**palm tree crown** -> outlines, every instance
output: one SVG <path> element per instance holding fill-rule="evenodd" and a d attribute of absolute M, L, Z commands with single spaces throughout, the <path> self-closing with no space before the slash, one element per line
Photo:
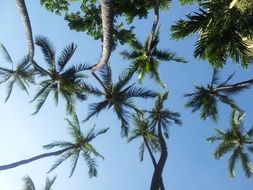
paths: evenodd
<path fill-rule="evenodd" d="M 156 47 L 159 43 L 159 29 L 155 34 L 153 39 L 152 42 L 150 42 L 149 37 L 146 40 L 144 44 L 143 44 L 139 41 L 136 39 L 130 41 L 129 43 L 130 47 L 131 45 L 132 51 L 124 51 L 120 53 L 122 54 L 123 58 L 133 60 L 131 67 L 139 73 L 139 79 L 141 82 L 144 78 L 146 74 L 150 74 L 151 78 L 153 78 L 159 83 L 163 86 L 164 86 L 160 78 L 158 70 L 158 67 L 161 61 L 173 61 L 186 63 L 186 62 L 183 58 L 179 57 L 176 56 L 176 54 L 168 50 L 160 50 Z M 150 49 L 149 46 L 149 42 L 150 43 Z"/>
<path fill-rule="evenodd" d="M 0 43 L 0 48 L 5 60 L 11 64 L 11 69 L 0 67 L 0 75 L 1 79 L 0 83 L 3 83 L 8 81 L 7 86 L 7 95 L 5 99 L 6 102 L 9 98 L 13 89 L 14 84 L 16 83 L 20 88 L 28 93 L 28 91 L 29 83 L 33 83 L 34 79 L 34 73 L 33 69 L 28 68 L 28 66 L 27 66 L 29 62 L 28 56 L 25 56 L 17 65 L 15 69 L 13 67 L 13 62 L 8 52 L 4 46 L 4 45 Z"/>
<path fill-rule="evenodd" d="M 50 144 L 44 146 L 44 148 L 49 149 L 57 147 L 62 149 L 65 150 L 61 155 L 60 157 L 51 168 L 49 171 L 50 172 L 60 165 L 64 160 L 70 159 L 71 161 L 71 167 L 70 177 L 72 176 L 75 170 L 78 160 L 80 156 L 81 155 L 87 163 L 89 168 L 89 172 L 88 172 L 90 177 L 97 176 L 97 170 L 96 168 L 97 164 L 95 158 L 99 157 L 103 159 L 105 158 L 94 148 L 90 142 L 100 135 L 106 133 L 109 128 L 104 129 L 100 130 L 97 132 L 95 132 L 95 126 L 85 135 L 81 132 L 79 121 L 76 115 L 74 115 L 73 120 L 73 121 L 66 119 L 69 125 L 70 133 L 73 139 L 73 142 L 60 141 L 56 141 Z"/>
<path fill-rule="evenodd" d="M 208 60 L 213 66 L 218 67 L 222 67 L 230 57 L 234 62 L 242 64 L 246 68 L 252 61 L 252 53 L 250 56 L 249 53 L 250 49 L 248 48 L 246 43 L 244 42 L 244 38 L 251 39 L 253 34 L 252 16 L 253 10 L 252 8 L 247 11 L 241 12 L 236 6 L 232 7 L 229 7 L 231 0 L 211 0 L 204 0 L 199 3 L 200 6 L 199 11 L 192 14 L 188 14 L 186 20 L 181 19 L 174 24 L 171 28 L 172 32 L 172 37 L 176 39 L 181 39 L 188 36 L 192 34 L 198 34 L 199 37 L 195 45 L 195 49 L 194 53 L 195 57 L 199 57 Z"/>
<path fill-rule="evenodd" d="M 36 190 L 35 186 L 32 180 L 29 176 L 27 176 L 23 178 L 24 184 L 25 182 L 23 190 Z M 52 188 L 51 188 L 56 179 L 56 175 L 52 180 L 48 178 L 46 178 L 45 188 L 44 186 L 43 190 L 52 190 Z"/>
<path fill-rule="evenodd" d="M 134 83 L 127 86 L 131 79 L 134 72 L 127 72 L 120 76 L 117 83 L 113 84 L 112 78 L 112 74 L 110 66 L 106 65 L 101 70 L 101 79 L 93 73 L 96 78 L 104 90 L 94 89 L 90 90 L 90 92 L 98 96 L 103 96 L 103 100 L 97 103 L 89 104 L 89 111 L 88 115 L 85 120 L 89 120 L 92 116 L 100 114 L 99 112 L 107 108 L 113 108 L 117 116 L 120 120 L 122 129 L 124 129 L 122 135 L 127 135 L 128 123 L 129 113 L 128 109 L 132 109 L 139 113 L 139 111 L 136 107 L 133 102 L 133 98 L 154 98 L 157 94 L 151 90 L 147 90 L 144 88 L 135 87 Z"/>
<path fill-rule="evenodd" d="M 253 153 L 253 127 L 249 129 L 246 133 L 244 133 L 243 124 L 244 115 L 243 113 L 236 110 L 233 110 L 231 117 L 231 120 L 230 124 L 231 128 L 225 131 L 218 129 L 216 129 L 217 135 L 209 137 L 207 140 L 211 142 L 219 141 L 221 142 L 216 149 L 214 153 L 215 159 L 219 159 L 224 155 L 230 152 L 232 152 L 232 153 L 228 161 L 228 167 L 230 176 L 233 177 L 235 176 L 234 168 L 237 161 L 240 157 L 241 164 L 246 176 L 248 177 L 252 176 L 253 172 L 253 170 L 252 166 L 250 162 L 249 156 L 246 152 L 247 149 L 250 153 Z"/>
<path fill-rule="evenodd" d="M 228 83 L 232 78 L 234 74 L 231 74 L 224 82 L 220 83 L 219 82 L 219 73 L 217 69 L 214 69 L 211 83 L 206 86 L 207 87 L 201 86 L 195 86 L 196 90 L 194 93 L 186 94 L 185 93 L 185 97 L 189 97 L 189 99 L 186 104 L 186 107 L 192 108 L 193 113 L 194 112 L 198 110 L 201 110 L 201 117 L 202 119 L 206 119 L 209 117 L 213 119 L 215 121 L 217 121 L 219 117 L 219 114 L 217 106 L 218 101 L 222 101 L 221 102 L 230 106 L 233 108 L 239 109 L 236 103 L 233 99 L 231 99 L 232 96 L 237 94 L 248 88 L 253 84 L 253 80 L 250 80 L 239 83 L 234 84 L 230 84 Z"/>
<path fill-rule="evenodd" d="M 59 95 L 61 95 L 66 100 L 67 104 L 67 111 L 71 113 L 74 109 L 74 103 L 75 99 L 84 100 L 86 99 L 86 95 L 83 86 L 83 79 L 85 76 L 79 72 L 89 69 L 88 65 L 82 64 L 76 66 L 72 66 L 66 69 L 65 67 L 73 55 L 77 47 L 73 43 L 64 48 L 59 58 L 56 63 L 55 56 L 55 51 L 53 46 L 51 42 L 46 38 L 41 36 L 36 38 L 36 43 L 41 49 L 43 53 L 45 60 L 49 67 L 46 73 L 40 73 L 44 79 L 40 83 L 41 88 L 40 89 L 35 96 L 32 101 L 38 100 L 38 105 L 37 103 L 35 114 L 40 110 L 44 103 L 50 92 L 54 92 L 54 98 L 56 103 L 58 103 Z"/>

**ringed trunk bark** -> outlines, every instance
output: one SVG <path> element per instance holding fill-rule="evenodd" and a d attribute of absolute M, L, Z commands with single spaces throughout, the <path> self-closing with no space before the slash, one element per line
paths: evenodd
<path fill-rule="evenodd" d="M 103 35 L 103 40 L 102 55 L 98 64 L 94 65 L 91 70 L 93 72 L 101 68 L 108 63 L 111 53 L 112 49 L 113 33 L 112 35 L 113 29 L 113 17 L 112 4 L 113 0 L 101 0 L 101 15 L 102 19 Z"/>
<path fill-rule="evenodd" d="M 32 62 L 34 55 L 34 45 L 33 41 L 31 25 L 29 17 L 27 10 L 26 5 L 24 0 L 16 0 L 17 7 L 19 11 L 23 24 L 26 38 L 28 42 L 29 54 L 29 61 Z"/>
<path fill-rule="evenodd" d="M 165 140 L 163 136 L 160 121 L 158 124 L 158 137 L 160 142 L 161 148 L 161 155 L 152 177 L 151 186 L 150 190 L 157 190 L 159 189 L 159 185 L 162 178 L 162 175 L 163 171 L 167 158 L 168 154 L 167 150 L 167 146 Z"/>
<path fill-rule="evenodd" d="M 47 157 L 60 155 L 61 154 L 66 151 L 72 148 L 67 148 L 57 151 L 46 153 L 35 156 L 28 159 L 23 160 L 16 162 L 6 165 L 4 165 L 0 166 L 0 171 L 14 168 L 19 166 L 24 165 L 37 160 L 40 159 Z"/>

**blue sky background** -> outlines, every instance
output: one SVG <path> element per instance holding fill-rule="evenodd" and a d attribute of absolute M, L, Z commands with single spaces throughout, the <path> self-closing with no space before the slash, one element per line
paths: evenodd
<path fill-rule="evenodd" d="M 214 160 L 213 153 L 216 145 L 208 143 L 205 139 L 215 133 L 214 128 L 220 128 L 225 129 L 229 127 L 230 107 L 219 105 L 221 115 L 220 122 L 216 124 L 209 120 L 203 121 L 199 119 L 199 112 L 193 114 L 183 107 L 186 101 L 182 94 L 193 92 L 193 84 L 205 84 L 211 80 L 212 70 L 207 62 L 195 59 L 192 55 L 194 48 L 194 37 L 177 42 L 170 40 L 169 27 L 174 21 L 194 9 L 194 7 L 180 7 L 175 0 L 170 11 L 161 13 L 161 37 L 160 49 L 167 48 L 172 50 L 189 61 L 189 64 L 163 63 L 160 66 L 161 77 L 167 85 L 170 95 L 166 105 L 170 110 L 180 112 L 182 116 L 183 126 L 170 126 L 170 138 L 167 142 L 169 155 L 163 176 L 166 189 L 181 190 L 185 189 L 190 190 L 251 190 L 253 184 L 252 179 L 247 179 L 242 172 L 241 167 L 236 167 L 236 176 L 234 180 L 230 178 L 227 171 L 227 156 L 219 160 Z M 0 189 L 7 190 L 17 190 L 22 189 L 23 185 L 22 177 L 30 175 L 39 190 L 44 185 L 46 176 L 52 176 L 57 175 L 57 179 L 54 185 L 54 189 L 64 189 L 79 190 L 83 189 L 100 190 L 145 190 L 149 188 L 153 170 L 153 166 L 147 153 L 141 164 L 138 156 L 139 140 L 128 144 L 125 139 L 121 138 L 120 133 L 119 122 L 112 111 L 104 111 L 96 118 L 91 118 L 89 122 L 83 124 L 84 131 L 95 124 L 99 128 L 111 127 L 108 133 L 99 137 L 93 142 L 98 151 L 105 156 L 105 161 L 99 160 L 98 178 L 88 178 L 86 163 L 81 158 L 72 178 L 68 178 L 70 170 L 69 163 L 65 163 L 49 174 L 46 173 L 55 161 L 54 157 L 43 159 L 24 166 L 9 170 L 0 172 Z M 29 103 L 37 88 L 32 86 L 29 97 L 16 87 L 8 102 L 4 103 L 6 92 L 5 85 L 0 85 L 0 114 L 1 118 L 0 131 L 0 165 L 6 164 L 36 155 L 45 152 L 41 146 L 56 140 L 70 140 L 67 128 L 64 100 L 60 102 L 57 108 L 50 95 L 39 113 L 31 117 L 36 105 Z M 58 55 L 67 44 L 74 42 L 79 46 L 71 60 L 71 64 L 86 62 L 93 64 L 98 61 L 101 51 L 100 42 L 80 32 L 70 31 L 63 18 L 50 13 L 40 6 L 39 1 L 26 0 L 27 6 L 30 16 L 34 36 L 43 35 L 49 38 L 55 45 Z M 25 38 L 22 24 L 16 8 L 15 1 L 2 0 L 0 10 L 0 40 L 8 50 L 14 62 L 20 60 L 27 52 L 27 43 Z M 245 126 L 247 130 L 252 124 L 253 113 L 252 106 L 252 89 L 241 94 L 236 98 L 242 109 L 246 110 Z M 252 75 L 252 67 L 244 71 L 239 65 L 229 62 L 222 70 L 222 78 L 228 76 L 231 72 L 236 71 L 234 82 L 250 79 Z M 128 61 L 121 59 L 117 52 L 126 48 L 119 46 L 112 55 L 111 62 L 115 79 L 122 70 L 129 65 Z M 142 42 L 150 31 L 152 20 L 152 16 L 146 20 L 135 21 L 137 36 Z M 88 103 L 95 102 L 95 98 L 91 97 L 88 101 L 77 104 L 78 114 L 80 120 L 84 119 L 87 113 Z M 157 91 L 164 92 L 159 86 L 150 80 L 145 80 L 143 85 Z M 153 105 L 153 100 L 144 101 L 136 100 L 137 104 L 151 109 Z M 35 53 L 37 62 L 41 65 L 45 66 L 40 50 L 36 47 Z M 0 66 L 8 66 L 4 60 L 0 55 Z M 87 80 L 91 83 L 95 83 L 92 77 Z"/>

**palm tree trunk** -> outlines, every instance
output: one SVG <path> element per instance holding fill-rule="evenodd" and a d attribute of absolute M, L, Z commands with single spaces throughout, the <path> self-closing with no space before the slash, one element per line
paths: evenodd
<path fill-rule="evenodd" d="M 92 68 L 92 72 L 93 72 L 101 68 L 108 63 L 111 53 L 112 49 L 113 35 L 113 17 L 112 4 L 113 0 L 101 0 L 101 15 L 102 19 L 103 35 L 103 40 L 102 55 L 98 64 L 94 65 Z"/>
<path fill-rule="evenodd" d="M 245 81 L 238 83 L 237 83 L 230 85 L 223 86 L 215 88 L 214 91 L 230 90 L 231 88 L 231 90 L 235 89 L 248 87 L 253 84 L 253 79 Z"/>
<path fill-rule="evenodd" d="M 16 162 L 6 165 L 4 165 L 0 166 L 0 171 L 14 168 L 19 166 L 24 165 L 37 160 L 40 159 L 47 157 L 53 156 L 57 156 L 70 149 L 72 148 L 70 147 L 68 148 L 67 148 L 57 151 L 41 154 L 28 159 L 23 160 Z"/>
<path fill-rule="evenodd" d="M 48 75 L 48 72 L 38 65 L 34 60 L 34 45 L 32 31 L 31 24 L 28 12 L 26 7 L 25 0 L 16 0 L 16 4 L 21 18 L 23 23 L 25 34 L 26 38 L 28 42 L 29 56 L 29 61 L 34 67 L 36 69 L 43 73 L 47 73 Z"/>
<path fill-rule="evenodd" d="M 167 158 L 168 154 L 167 150 L 167 146 L 164 138 L 162 133 L 161 124 L 162 123 L 158 122 L 158 137 L 160 142 L 161 150 L 161 155 L 152 177 L 151 186 L 150 190 L 158 190 L 159 188 L 160 183 L 162 176 L 163 171 Z"/>
<path fill-rule="evenodd" d="M 149 55 L 151 52 L 151 47 L 155 34 L 156 30 L 159 20 L 159 14 L 160 0 L 155 0 L 154 11 L 155 18 L 154 19 L 151 31 L 150 37 L 149 39 L 147 51 Z"/>
<path fill-rule="evenodd" d="M 16 0 L 17 7 L 19 11 L 23 24 L 27 41 L 28 41 L 29 55 L 29 61 L 31 62 L 33 60 L 34 54 L 34 45 L 33 41 L 31 25 L 29 17 L 27 10 L 26 5 L 24 0 Z"/>
<path fill-rule="evenodd" d="M 143 137 L 145 145 L 147 148 L 153 164 L 154 168 L 158 167 L 157 166 L 157 164 L 154 156 L 152 152 L 150 147 L 149 146 L 147 141 L 145 137 Z M 165 190 L 165 188 L 163 182 L 162 175 L 161 177 L 160 184 L 160 188 L 161 190 Z"/>

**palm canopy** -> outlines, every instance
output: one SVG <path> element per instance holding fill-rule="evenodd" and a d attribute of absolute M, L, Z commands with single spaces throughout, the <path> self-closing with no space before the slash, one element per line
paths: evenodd
<path fill-rule="evenodd" d="M 16 84 L 23 90 L 27 93 L 28 93 L 28 91 L 29 83 L 33 83 L 34 79 L 34 72 L 32 68 L 31 70 L 28 66 L 29 61 L 28 56 L 26 56 L 17 64 L 16 68 L 13 68 L 14 63 L 13 62 L 7 50 L 1 42 L 0 44 L 0 50 L 4 58 L 7 62 L 11 64 L 11 69 L 3 68 L 5 67 L 0 67 L 0 84 L 3 83 L 7 82 L 7 95 L 5 99 L 5 103 L 8 100 L 12 92 L 14 84 Z"/>
<path fill-rule="evenodd" d="M 160 151 L 160 147 L 157 135 L 150 129 L 150 121 L 139 114 L 134 114 L 133 117 L 133 123 L 135 127 L 131 132 L 129 137 L 128 138 L 128 142 L 130 142 L 136 139 L 141 138 L 143 139 L 143 141 L 140 146 L 139 151 L 140 160 L 143 161 L 145 149 L 145 145 L 148 150 L 152 160 L 155 167 L 156 163 L 154 159 L 153 153 L 155 153 L 158 151 Z"/>
<path fill-rule="evenodd" d="M 24 184 L 25 182 L 23 190 L 36 190 L 36 188 L 32 180 L 29 176 L 27 176 L 23 178 Z M 46 178 L 45 188 L 44 186 L 43 190 L 52 190 L 52 188 L 51 188 L 56 179 L 56 175 L 54 178 L 53 176 L 53 179 Z"/>
<path fill-rule="evenodd" d="M 220 143 L 216 149 L 214 153 L 215 159 L 219 159 L 229 152 L 233 152 L 232 153 L 228 161 L 228 168 L 230 176 L 233 177 L 235 176 L 235 172 L 234 170 L 236 162 L 240 159 L 242 166 L 246 176 L 248 177 L 252 176 L 253 172 L 253 169 L 251 164 L 250 161 L 248 153 L 246 151 L 253 153 L 253 127 L 249 129 L 246 133 L 244 133 L 243 122 L 244 118 L 244 114 L 243 113 L 236 110 L 233 110 L 231 117 L 230 127 L 231 128 L 225 131 L 218 129 L 216 129 L 217 135 L 209 137 L 207 140 L 211 142 L 219 141 Z"/>
<path fill-rule="evenodd" d="M 67 104 L 67 111 L 71 113 L 74 109 L 74 105 L 75 99 L 84 100 L 86 99 L 86 95 L 83 86 L 83 79 L 85 75 L 81 73 L 81 72 L 90 68 L 90 67 L 84 64 L 74 65 L 66 69 L 66 66 L 75 52 L 77 46 L 72 43 L 64 48 L 61 53 L 57 61 L 56 62 L 55 55 L 55 50 L 53 44 L 45 37 L 40 36 L 36 38 L 36 43 L 41 49 L 48 67 L 46 74 L 41 72 L 40 75 L 42 76 L 43 80 L 39 83 L 40 87 L 39 91 L 36 94 L 32 101 L 38 100 L 36 108 L 35 114 L 40 110 L 47 98 L 51 91 L 54 93 L 54 98 L 56 103 L 58 103 L 59 95 L 61 95 L 66 100 Z"/>
<path fill-rule="evenodd" d="M 187 109 L 188 108 L 192 108 L 192 112 L 194 112 L 198 110 L 200 110 L 202 119 L 206 119 L 209 117 L 215 121 L 217 121 L 219 117 L 218 106 L 218 101 L 221 101 L 223 103 L 228 105 L 233 108 L 239 109 L 235 101 L 231 98 L 232 96 L 237 94 L 248 88 L 252 85 L 253 81 L 253 80 L 250 80 L 239 83 L 233 84 L 229 84 L 229 82 L 232 78 L 234 75 L 234 73 L 229 76 L 225 81 L 221 82 L 219 82 L 219 71 L 216 69 L 214 69 L 211 83 L 206 86 L 195 86 L 196 89 L 194 93 L 186 94 L 185 93 L 185 97 L 188 97 L 189 99 L 186 104 Z"/>
<path fill-rule="evenodd" d="M 98 157 L 104 159 L 104 157 L 92 146 L 91 141 L 95 139 L 98 136 L 102 134 L 106 133 L 109 128 L 103 129 L 100 130 L 96 132 L 95 129 L 95 125 L 87 134 L 83 134 L 80 128 L 80 124 L 78 119 L 76 115 L 74 115 L 73 120 L 73 121 L 66 119 L 69 125 L 69 128 L 72 139 L 72 142 L 62 141 L 56 141 L 50 144 L 44 146 L 44 148 L 49 149 L 57 147 L 65 150 L 60 156 L 60 157 L 51 168 L 49 171 L 50 172 L 56 168 L 63 162 L 68 159 L 72 160 L 71 161 L 71 168 L 70 177 L 72 176 L 75 170 L 78 160 L 80 156 L 81 155 L 87 163 L 87 164 L 89 168 L 89 172 L 88 172 L 90 177 L 97 176 L 97 172 L 96 165 L 97 167 L 96 159 L 94 158 Z"/>
<path fill-rule="evenodd" d="M 208 60 L 210 64 L 216 67 L 222 67 L 226 62 L 230 58 L 235 62 L 240 64 L 245 67 L 252 63 L 252 58 L 253 54 L 249 54 L 249 49 L 244 41 L 244 38 L 251 39 L 253 36 L 253 31 L 252 16 L 253 10 L 252 8 L 247 11 L 241 11 L 235 6 L 231 8 L 230 7 L 231 0 L 204 0 L 199 3 L 200 8 L 198 12 L 194 12 L 194 14 L 188 14 L 186 19 L 181 19 L 174 24 L 171 28 L 172 32 L 172 37 L 175 39 L 181 39 L 186 37 L 192 34 L 198 34 L 199 37 L 195 45 L 194 57 L 199 57 L 203 59 Z"/>
<path fill-rule="evenodd" d="M 94 94 L 98 96 L 102 96 L 103 100 L 99 102 L 90 104 L 89 107 L 89 112 L 85 120 L 89 120 L 92 116 L 97 115 L 103 110 L 107 108 L 108 109 L 113 108 L 118 118 L 121 122 L 122 129 L 124 129 L 122 135 L 127 134 L 128 125 L 129 113 L 128 109 L 132 109 L 139 113 L 139 111 L 133 102 L 133 98 L 151 98 L 155 97 L 158 93 L 140 87 L 136 87 L 134 83 L 129 85 L 128 84 L 132 78 L 133 72 L 126 72 L 122 74 L 119 78 L 117 83 L 113 84 L 112 78 L 112 74 L 111 69 L 109 65 L 105 65 L 100 71 L 101 79 L 94 73 L 93 74 L 100 84 L 103 90 L 95 89 L 90 89 L 89 92 Z"/>
<path fill-rule="evenodd" d="M 159 64 L 163 61 L 173 61 L 185 63 L 187 62 L 181 57 L 176 56 L 176 54 L 168 50 L 159 50 L 157 47 L 160 41 L 159 36 L 159 29 L 155 34 L 153 39 L 150 45 L 150 50 L 149 47 L 149 41 L 150 35 L 143 44 L 139 41 L 136 39 L 130 41 L 129 44 L 132 49 L 133 50 L 129 51 L 125 50 L 126 51 L 121 52 L 122 57 L 133 61 L 131 67 L 139 73 L 139 80 L 142 81 L 147 73 L 148 74 L 149 74 L 151 78 L 154 78 L 157 82 L 163 86 L 165 85 L 161 82 L 160 76 L 158 70 Z"/>

